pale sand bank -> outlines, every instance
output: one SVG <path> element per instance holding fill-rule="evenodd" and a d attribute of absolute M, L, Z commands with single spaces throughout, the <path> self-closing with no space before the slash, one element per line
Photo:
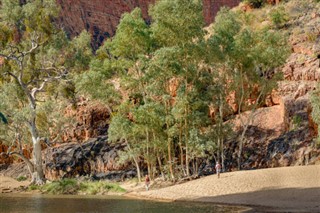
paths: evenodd
<path fill-rule="evenodd" d="M 22 181 L 20 182 L 10 177 L 2 176 L 0 176 L 0 193 L 7 193 L 11 192 L 16 189 L 20 187 L 25 187 L 29 185 L 31 183 L 28 181 Z"/>
<path fill-rule="evenodd" d="M 181 184 L 159 189 L 151 190 L 146 193 L 141 185 L 137 191 L 128 193 L 127 196 L 131 196 L 159 200 L 175 201 L 179 200 L 186 201 L 209 202 L 221 204 L 256 206 L 258 210 L 269 212 L 273 211 L 288 212 L 320 212 L 320 165 L 315 166 L 287 167 L 247 171 L 242 171 L 222 174 L 220 179 L 215 175 L 205 177 Z M 8 177 L 0 176 L 0 192 L 11 192 L 7 189 L 14 189 L 22 186 L 26 186 L 30 183 L 27 181 L 20 182 Z"/>
<path fill-rule="evenodd" d="M 222 174 L 220 179 L 215 175 L 205 177 L 189 182 L 160 189 L 152 190 L 148 191 L 132 192 L 127 195 L 131 196 L 135 196 L 153 199 L 162 199 L 175 201 L 178 200 L 184 200 L 225 204 L 256 206 L 265 211 L 306 212 L 320 212 L 320 165 L 315 166 L 287 167 L 278 168 L 236 172 L 226 173 Z"/>

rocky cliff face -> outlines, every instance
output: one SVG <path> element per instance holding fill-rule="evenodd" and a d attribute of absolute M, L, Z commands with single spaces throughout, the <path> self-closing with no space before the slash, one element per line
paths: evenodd
<path fill-rule="evenodd" d="M 151 20 L 148 15 L 148 7 L 156 1 L 154 0 L 89 0 L 57 0 L 62 9 L 60 17 L 60 21 L 69 35 L 72 36 L 76 36 L 80 34 L 82 30 L 86 30 L 92 33 L 93 37 L 93 46 L 95 49 L 102 43 L 104 39 L 113 36 L 116 30 L 118 24 L 123 13 L 132 11 L 135 7 L 140 7 L 144 17 L 147 22 Z M 213 21 L 216 14 L 222 6 L 234 7 L 238 5 L 241 0 L 203 0 L 203 8 L 205 20 L 207 24 L 211 23 Z"/>
<path fill-rule="evenodd" d="M 45 163 L 46 178 L 50 180 L 54 180 L 62 178 L 72 178 L 82 176 L 89 176 L 98 179 L 107 179 L 120 180 L 129 177 L 133 177 L 137 174 L 133 171 L 134 167 L 130 164 L 121 165 L 117 164 L 118 155 L 118 151 L 123 150 L 125 146 L 124 144 L 109 144 L 107 141 L 107 137 L 103 136 L 104 137 L 93 138 L 83 143 L 70 143 L 57 147 L 49 148 L 44 151 Z"/>
<path fill-rule="evenodd" d="M 101 104 L 92 101 L 88 101 L 84 99 L 82 99 L 77 103 L 77 107 L 75 109 L 70 105 L 66 110 L 65 115 L 69 118 L 74 119 L 74 123 L 73 127 L 66 130 L 60 142 L 65 142 L 63 143 L 70 142 L 82 142 L 87 140 L 90 138 L 94 138 L 102 135 L 106 135 L 108 128 L 108 124 L 110 116 L 108 111 L 106 107 Z"/>
<path fill-rule="evenodd" d="M 290 35 L 289 42 L 292 48 L 292 52 L 284 66 L 278 69 L 279 72 L 283 73 L 283 80 L 279 82 L 277 90 L 274 93 L 278 100 L 278 106 L 274 106 L 258 109 L 253 122 L 247 134 L 247 142 L 243 151 L 243 169 L 301 165 L 316 164 L 320 163 L 320 150 L 315 144 L 315 137 L 317 130 L 311 118 L 310 111 L 311 113 L 310 97 L 311 93 L 315 90 L 320 80 L 320 32 L 319 28 L 320 24 L 320 4 L 313 8 L 307 0 L 303 5 L 300 1 L 292 0 L 285 4 L 286 10 L 290 16 L 290 20 L 287 24 L 284 30 Z M 232 143 L 230 143 L 228 148 L 236 151 L 237 147 L 232 147 Z M 229 165 L 231 168 L 235 166 L 234 162 Z M 232 156 L 229 157 L 231 163 Z M 269 12 L 266 9 L 265 13 Z"/>
<path fill-rule="evenodd" d="M 319 10 L 320 6 L 319 3 L 315 9 L 306 4 L 300 5 L 300 2 L 292 1 L 286 4 L 287 9 L 292 16 L 291 20 L 288 23 L 288 31 L 290 35 L 289 41 L 292 48 L 292 53 L 289 57 L 285 65 L 281 69 L 284 79 L 283 81 L 279 82 L 278 93 L 282 100 L 285 106 L 287 126 L 303 114 L 308 115 L 304 119 L 308 119 L 310 112 L 310 101 L 309 101 L 311 92 L 315 90 L 320 80 L 320 32 L 319 28 L 320 24 L 320 14 Z"/>
<path fill-rule="evenodd" d="M 220 8 L 225 6 L 228 7 L 232 8 L 238 5 L 242 1 L 240 0 L 203 0 L 203 8 L 204 18 L 206 23 L 209 24 L 213 22 L 216 15 L 220 9 Z"/>
<path fill-rule="evenodd" d="M 279 84 L 278 89 L 274 92 L 272 102 L 269 107 L 258 109 L 246 135 L 246 142 L 244 146 L 242 160 L 245 169 L 298 165 L 316 164 L 320 162 L 320 152 L 315 145 L 314 140 L 316 130 L 310 118 L 310 103 L 309 98 L 310 94 L 316 87 L 320 80 L 320 12 L 319 8 L 313 8 L 296 0 L 291 0 L 285 6 L 292 16 L 287 25 L 287 30 L 290 35 L 289 41 L 292 48 L 292 52 L 285 65 L 277 70 L 283 73 L 284 78 Z M 68 144 L 46 150 L 46 176 L 50 179 L 56 179 L 60 177 L 73 177 L 79 175 L 95 175 L 107 177 L 117 174 L 124 177 L 131 174 L 132 165 L 118 166 L 114 164 L 117 158 L 116 149 L 122 149 L 123 145 L 108 145 L 105 137 L 97 137 L 106 134 L 108 125 L 106 121 L 109 117 L 107 111 L 103 106 L 95 105 L 88 105 L 84 102 L 79 104 L 76 110 L 69 109 L 67 114 L 76 118 L 77 122 L 76 128 L 68 132 L 64 137 L 64 142 L 82 142 L 92 137 L 96 138 L 82 144 L 78 143 Z M 84 1 L 58 0 L 61 3 L 70 4 L 74 2 L 74 6 L 69 6 L 63 10 L 71 13 L 66 15 L 62 21 L 66 23 L 71 33 L 75 35 L 85 28 L 85 22 L 97 24 L 95 25 L 89 24 L 89 29 L 94 30 L 93 26 L 99 26 L 101 19 L 107 24 L 101 27 L 101 32 L 114 31 L 122 12 L 110 9 L 109 14 L 118 14 L 117 18 L 109 16 L 114 23 L 107 23 L 109 19 L 97 18 L 97 16 L 84 12 L 89 10 L 105 17 L 105 12 L 97 13 L 96 6 L 99 0 Z M 145 18 L 148 19 L 146 5 L 151 1 L 113 1 L 102 1 L 100 3 L 107 2 L 111 5 L 121 5 L 121 11 L 129 11 L 137 5 L 143 7 Z M 232 140 L 225 144 L 229 154 L 226 158 L 227 162 L 226 166 L 230 169 L 236 168 L 237 140 Z M 210 4 L 217 1 L 204 0 L 204 14 L 214 13 L 214 4 Z M 235 128 L 240 128 L 235 118 Z M 219 1 L 222 4 L 232 1 Z M 7 148 L 0 146 L 0 151 Z M 79 20 L 79 26 L 74 25 Z M 107 6 L 100 10 L 106 10 Z M 89 158 L 88 162 L 83 159 Z M 206 14 L 207 18 L 212 16 Z M 79 13 L 79 17 L 74 14 Z"/>
<path fill-rule="evenodd" d="M 320 26 L 320 17 L 319 8 L 312 8 L 295 0 L 291 0 L 285 6 L 291 16 L 285 30 L 291 35 L 289 41 L 292 48 L 292 53 L 284 66 L 277 70 L 283 74 L 284 78 L 279 84 L 278 88 L 272 95 L 272 103 L 266 105 L 270 107 L 258 109 L 246 135 L 246 142 L 244 146 L 242 160 L 245 169 L 298 165 L 316 164 L 320 162 L 320 152 L 315 145 L 314 138 L 316 130 L 310 121 L 310 103 L 309 98 L 310 94 L 316 87 L 320 79 L 320 32 L 318 26 Z M 97 174 L 108 175 L 113 170 L 120 172 L 130 167 L 117 168 L 112 165 L 117 157 L 114 150 L 122 147 L 114 147 L 106 143 L 104 139 L 95 139 L 82 145 L 84 150 L 81 150 L 80 145 L 55 148 L 48 150 L 55 159 L 48 160 L 47 169 L 47 176 L 54 179 L 60 176 L 74 176 L 78 174 Z M 80 142 L 92 137 L 96 137 L 106 131 L 108 125 L 102 122 L 107 119 L 108 115 L 103 107 L 90 107 L 83 105 L 75 113 L 78 117 L 79 124 L 85 130 L 76 134 Z M 230 6 L 236 5 L 239 1 L 222 1 L 204 0 L 204 13 L 209 23 L 220 6 L 226 4 Z M 122 10 L 127 11 L 138 5 L 143 8 L 145 18 L 148 19 L 146 5 L 152 1 L 109 1 L 110 5 L 121 5 Z M 236 167 L 237 140 L 226 143 L 226 148 L 228 153 L 226 166 L 231 170 Z M 110 24 L 103 27 L 114 26 L 119 22 L 120 15 Z M 96 131 L 97 126 L 92 125 L 100 123 L 103 131 Z M 81 10 L 89 3 L 84 2 L 78 6 Z M 83 160 L 87 154 L 91 156 L 88 163 Z M 98 19 L 91 18 L 89 22 L 99 23 Z M 235 118 L 235 129 L 240 128 Z M 108 11 L 114 14 L 121 11 Z M 113 32 L 115 28 L 107 28 Z M 94 10 L 93 4 L 89 9 Z M 67 0 L 60 0 L 60 2 L 67 2 Z M 69 134 L 68 138 L 75 137 Z M 78 127 L 75 131 L 79 131 Z"/>

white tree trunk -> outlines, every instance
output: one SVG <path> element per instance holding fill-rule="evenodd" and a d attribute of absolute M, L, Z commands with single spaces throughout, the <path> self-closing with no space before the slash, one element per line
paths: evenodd
<path fill-rule="evenodd" d="M 42 185 L 45 183 L 44 172 L 43 173 L 42 159 L 41 146 L 40 139 L 37 135 L 37 131 L 35 126 L 33 127 L 32 128 L 32 133 L 33 151 L 33 158 L 34 170 L 31 183 L 34 184 L 38 185 Z"/>
<path fill-rule="evenodd" d="M 137 174 L 139 183 L 141 182 L 141 173 L 138 161 L 134 156 L 133 159 L 137 170 Z"/>

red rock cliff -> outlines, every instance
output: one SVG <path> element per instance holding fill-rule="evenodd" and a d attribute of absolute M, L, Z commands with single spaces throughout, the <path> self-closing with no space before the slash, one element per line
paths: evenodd
<path fill-rule="evenodd" d="M 94 48 L 97 48 L 99 44 L 101 44 L 105 38 L 113 36 L 122 14 L 130 11 L 139 6 L 142 10 L 144 18 L 148 21 L 149 20 L 148 13 L 148 6 L 157 0 L 84 0 L 56 0 L 61 6 L 62 10 L 61 12 L 60 21 L 70 36 L 75 36 L 81 33 L 81 31 L 85 29 L 92 33 L 94 42 Z M 225 6 L 233 7 L 238 5 L 241 0 L 203 0 L 205 22 L 208 24 L 212 22 L 220 7 Z"/>
<path fill-rule="evenodd" d="M 230 7 L 231 8 L 237 6 L 242 1 L 240 0 L 203 0 L 203 11 L 205 20 L 208 25 L 214 21 L 214 18 L 221 7 L 226 6 Z"/>

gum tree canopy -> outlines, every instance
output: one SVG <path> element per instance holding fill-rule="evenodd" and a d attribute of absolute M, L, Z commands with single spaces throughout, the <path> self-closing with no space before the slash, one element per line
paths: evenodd
<path fill-rule="evenodd" d="M 0 50 L 1 64 L 0 68 L 1 84 L 0 83 L 1 94 L 4 95 L 5 88 L 14 85 L 15 89 L 10 93 L 6 93 L 8 98 L 13 97 L 19 100 L 20 105 L 13 104 L 9 107 L 13 110 L 17 108 L 22 111 L 20 120 L 28 127 L 29 137 L 31 136 L 33 147 L 33 155 L 31 171 L 32 175 L 32 183 L 37 184 L 44 184 L 44 174 L 42 166 L 41 146 L 40 142 L 42 136 L 39 130 L 42 127 L 38 120 L 39 116 L 39 108 L 47 102 L 53 94 L 48 92 L 49 85 L 66 80 L 70 71 L 74 71 L 78 68 L 83 68 L 89 59 L 90 48 L 89 44 L 90 36 L 85 33 L 81 34 L 78 39 L 82 39 L 82 42 L 73 41 L 69 41 L 63 31 L 57 27 L 54 21 L 58 14 L 59 9 L 54 0 L 32 0 L 28 1 L 10 0 L 1 0 L 0 17 Z M 88 57 L 84 56 L 88 53 Z M 4 109 L 8 109 L 7 105 Z"/>

